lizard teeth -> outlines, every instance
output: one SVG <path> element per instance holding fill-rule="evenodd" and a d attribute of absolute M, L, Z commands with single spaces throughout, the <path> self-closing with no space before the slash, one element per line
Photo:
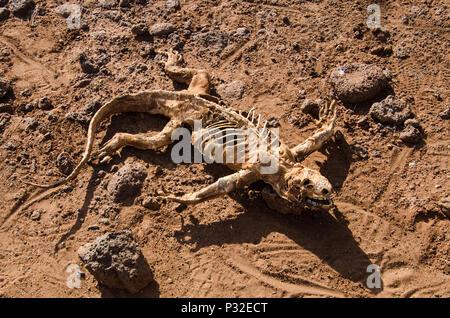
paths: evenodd
<path fill-rule="evenodd" d="M 314 199 L 307 198 L 306 201 L 309 204 L 313 206 L 323 205 L 324 206 L 328 206 L 332 204 L 332 201 L 329 199 L 322 199 L 324 200 L 316 199 L 318 200 Z"/>

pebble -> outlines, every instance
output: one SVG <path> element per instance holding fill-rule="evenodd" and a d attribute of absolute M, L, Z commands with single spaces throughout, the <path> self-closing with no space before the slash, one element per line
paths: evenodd
<path fill-rule="evenodd" d="M 11 90 L 11 86 L 8 80 L 5 79 L 0 77 L 0 99 L 4 98 Z"/>
<path fill-rule="evenodd" d="M 33 0 L 11 0 L 10 3 L 10 9 L 13 14 L 19 17 L 23 17 L 25 16 L 34 8 L 35 4 Z"/>
<path fill-rule="evenodd" d="M 238 99 L 242 97 L 245 89 L 245 83 L 241 81 L 234 81 L 230 83 L 225 83 L 217 86 L 216 90 L 222 99 L 227 100 L 233 100 Z"/>
<path fill-rule="evenodd" d="M 405 100 L 396 97 L 392 95 L 390 95 L 380 102 L 374 103 L 371 107 L 369 111 L 370 116 L 382 123 L 387 124 L 392 124 L 401 125 L 410 117 L 412 113 Z"/>
<path fill-rule="evenodd" d="M 150 34 L 154 36 L 164 36 L 169 34 L 175 31 L 175 27 L 173 24 L 164 22 L 165 23 L 158 23 L 153 25 L 150 30 Z"/>
<path fill-rule="evenodd" d="M 12 113 L 13 111 L 13 109 L 11 105 L 9 104 L 0 104 L 0 113 Z"/>
<path fill-rule="evenodd" d="M 53 108 L 53 106 L 51 100 L 46 96 L 45 96 L 41 98 L 38 103 L 38 107 L 43 110 L 49 110 Z"/>
<path fill-rule="evenodd" d="M 0 8 L 0 22 L 6 20 L 10 15 L 10 11 L 6 8 Z"/>
<path fill-rule="evenodd" d="M 136 36 L 144 36 L 149 34 L 149 31 L 147 25 L 144 23 L 139 23 L 141 24 L 134 25 L 131 30 L 132 33 Z"/>
<path fill-rule="evenodd" d="M 36 211 L 33 211 L 30 217 L 31 219 L 35 221 L 39 220 L 41 216 L 41 212 L 38 210 L 34 210 Z"/>
<path fill-rule="evenodd" d="M 150 210 L 154 210 L 155 211 L 160 209 L 160 204 L 155 198 L 148 196 L 143 199 L 142 204 L 144 207 Z"/>
<path fill-rule="evenodd" d="M 420 142 L 422 138 L 421 139 L 422 135 L 420 131 L 420 130 L 415 127 L 410 125 L 410 126 L 405 127 L 405 129 L 400 133 L 399 137 L 403 142 L 412 144 L 416 144 Z"/>
<path fill-rule="evenodd" d="M 166 0 L 165 3 L 166 8 L 170 9 L 174 9 L 177 10 L 181 9 L 180 1 L 178 0 Z"/>

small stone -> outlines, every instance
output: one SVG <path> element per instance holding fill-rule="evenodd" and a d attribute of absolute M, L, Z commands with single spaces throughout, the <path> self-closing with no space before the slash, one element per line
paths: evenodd
<path fill-rule="evenodd" d="M 38 103 L 38 107 L 43 110 L 49 110 L 53 108 L 53 106 L 51 100 L 47 97 L 45 96 L 41 98 Z"/>
<path fill-rule="evenodd" d="M 443 198 L 437 203 L 438 205 L 449 218 L 450 216 L 450 196 L 446 196 L 448 197 Z"/>
<path fill-rule="evenodd" d="M 412 126 L 416 128 L 421 129 L 420 124 L 418 120 L 414 118 L 409 118 L 411 119 L 407 119 L 404 123 L 405 126 Z"/>
<path fill-rule="evenodd" d="M 57 168 L 58 166 L 59 171 L 65 175 L 69 175 L 72 172 L 73 168 L 72 160 L 70 155 L 66 152 L 62 152 L 57 156 L 56 163 Z"/>
<path fill-rule="evenodd" d="M 157 199 L 156 199 L 152 197 L 148 196 L 143 199 L 142 204 L 145 208 L 152 210 L 159 210 L 160 208 L 160 204 Z"/>
<path fill-rule="evenodd" d="M 67 18 L 72 14 L 73 10 L 80 6 L 77 5 L 68 3 L 66 3 L 59 6 L 54 9 L 56 13 L 60 15 L 65 18 Z"/>
<path fill-rule="evenodd" d="M 74 87 L 75 88 L 83 88 L 87 86 L 91 83 L 91 79 L 87 78 L 83 79 L 82 79 L 75 84 Z"/>
<path fill-rule="evenodd" d="M 85 53 L 80 53 L 78 57 L 79 62 L 82 70 L 84 73 L 90 74 L 94 74 L 98 73 L 99 69 L 93 62 L 92 60 L 87 57 Z"/>
<path fill-rule="evenodd" d="M 107 218 L 100 218 L 99 221 L 99 223 L 104 225 L 108 225 L 110 224 L 110 220 Z"/>
<path fill-rule="evenodd" d="M 112 9 L 118 6 L 119 4 L 119 0 L 100 0 L 97 5 L 98 6 L 104 9 Z"/>
<path fill-rule="evenodd" d="M 249 32 L 250 31 L 246 28 L 244 27 L 240 27 L 236 29 L 235 35 L 238 36 L 242 37 L 243 36 L 247 35 Z"/>
<path fill-rule="evenodd" d="M 144 166 L 140 164 L 126 164 L 114 174 L 108 184 L 107 188 L 112 199 L 115 203 L 129 201 L 135 198 L 140 192 L 142 186 L 147 174 L 146 170 Z"/>
<path fill-rule="evenodd" d="M 13 109 L 11 105 L 9 104 L 0 104 L 0 113 L 13 113 Z"/>
<path fill-rule="evenodd" d="M 245 88 L 245 83 L 241 81 L 234 81 L 230 83 L 225 83 L 218 86 L 217 86 L 216 90 L 222 99 L 230 101 L 233 100 L 240 99 L 242 96 L 244 92 Z"/>
<path fill-rule="evenodd" d="M 435 186 L 436 189 L 440 189 L 442 186 L 438 184 L 436 185 Z"/>
<path fill-rule="evenodd" d="M 10 11 L 6 8 L 0 8 L 0 22 L 6 20 L 10 15 Z"/>
<path fill-rule="evenodd" d="M 271 117 L 267 120 L 267 127 L 270 128 L 275 128 L 280 127 L 280 123 L 278 119 L 279 118 L 277 118 L 273 116 Z"/>
<path fill-rule="evenodd" d="M 39 125 L 38 121 L 37 121 L 32 117 L 25 117 L 22 122 L 22 126 L 24 129 L 25 130 L 35 130 Z"/>
<path fill-rule="evenodd" d="M 15 145 L 10 142 L 9 141 L 6 145 L 5 149 L 9 151 L 15 151 L 17 148 Z"/>
<path fill-rule="evenodd" d="M 180 213 L 186 209 L 187 207 L 187 205 L 183 203 L 178 203 L 175 208 L 175 211 L 179 213 Z"/>
<path fill-rule="evenodd" d="M 369 120 L 367 116 L 365 116 L 363 117 L 357 121 L 357 125 L 362 128 L 364 129 L 368 129 L 369 127 Z"/>
<path fill-rule="evenodd" d="M 90 102 L 83 108 L 83 113 L 87 115 L 92 115 L 100 109 L 102 105 L 100 101 L 99 100 L 95 100 Z"/>
<path fill-rule="evenodd" d="M 170 9 L 174 9 L 177 10 L 181 9 L 181 6 L 179 0 L 166 0 L 165 3 L 166 8 Z"/>
<path fill-rule="evenodd" d="M 33 211 L 30 217 L 32 221 L 33 220 L 35 221 L 39 220 L 41 216 L 41 212 L 38 210 L 34 210 L 36 211 Z"/>
<path fill-rule="evenodd" d="M 315 99 L 315 100 L 307 98 L 308 99 L 305 99 L 300 108 L 301 111 L 306 114 L 309 114 L 315 117 L 318 117 L 320 109 L 320 105 L 322 104 L 322 100 L 320 99 Z"/>
<path fill-rule="evenodd" d="M 73 189 L 73 186 L 69 185 L 67 185 L 63 187 L 62 190 L 63 192 L 68 193 L 72 191 L 73 191 L 74 187 Z"/>
<path fill-rule="evenodd" d="M 392 51 L 392 47 L 388 45 L 389 46 L 378 46 L 371 49 L 370 53 L 381 57 L 386 57 L 392 55 L 393 49 Z"/>
<path fill-rule="evenodd" d="M 381 122 L 381 123 L 401 125 L 412 115 L 411 111 L 407 104 L 407 102 L 394 96 L 390 95 L 380 102 L 375 103 L 370 107 L 369 113 L 371 117 Z"/>
<path fill-rule="evenodd" d="M 90 120 L 86 115 L 74 112 L 69 112 L 65 115 L 65 119 L 68 119 L 66 120 L 77 122 L 83 125 L 85 125 L 89 124 Z"/>
<path fill-rule="evenodd" d="M 0 99 L 4 98 L 11 90 L 11 87 L 10 82 L 3 78 L 0 78 Z"/>
<path fill-rule="evenodd" d="M 229 39 L 227 33 L 220 31 L 207 31 L 209 32 L 204 32 L 193 35 L 193 40 L 199 42 L 200 45 L 211 50 L 212 53 L 217 54 L 221 52 L 229 43 Z"/>
<path fill-rule="evenodd" d="M 99 230 L 101 228 L 97 225 L 92 225 L 90 226 L 86 229 L 93 231 Z"/>
<path fill-rule="evenodd" d="M 11 0 L 10 3 L 10 9 L 13 14 L 19 17 L 23 17 L 25 16 L 34 8 L 35 4 L 33 0 Z"/>
<path fill-rule="evenodd" d="M 395 46 L 394 51 L 394 55 L 396 58 L 403 59 L 408 58 L 410 53 L 410 48 L 403 42 Z"/>
<path fill-rule="evenodd" d="M 164 36 L 169 34 L 175 31 L 175 27 L 173 24 L 164 22 L 165 23 L 158 23 L 153 25 L 150 30 L 150 34 L 154 36 Z"/>
<path fill-rule="evenodd" d="M 152 56 L 155 55 L 155 50 L 153 46 L 151 45 L 145 45 L 142 49 L 140 53 L 141 56 L 145 58 L 146 57 Z"/>
<path fill-rule="evenodd" d="M 132 33 L 136 36 L 144 36 L 149 34 L 149 31 L 147 25 L 144 23 L 139 23 L 141 24 L 134 25 L 131 30 Z"/>
<path fill-rule="evenodd" d="M 421 134 L 420 130 L 413 126 L 408 126 L 400 133 L 399 137 L 402 141 L 406 143 L 415 144 L 421 141 Z"/>

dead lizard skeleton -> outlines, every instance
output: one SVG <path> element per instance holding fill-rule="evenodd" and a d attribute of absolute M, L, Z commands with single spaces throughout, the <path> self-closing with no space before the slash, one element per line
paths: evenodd
<path fill-rule="evenodd" d="M 92 118 L 88 130 L 87 141 L 81 161 L 65 179 L 50 185 L 44 185 L 27 182 L 24 183 L 43 188 L 52 188 L 66 183 L 75 178 L 89 160 L 97 159 L 102 162 L 108 161 L 125 146 L 129 146 L 144 150 L 149 149 L 156 150 L 173 143 L 172 136 L 173 131 L 184 124 L 193 127 L 194 121 L 201 120 L 206 126 L 205 131 L 200 131 L 200 136 L 214 129 L 222 131 L 228 128 L 250 129 L 267 137 L 266 127 L 260 129 L 260 118 L 256 121 L 253 109 L 245 116 L 224 106 L 217 98 L 210 95 L 210 77 L 207 71 L 180 67 L 181 57 L 177 52 L 160 52 L 168 57 L 166 62 L 162 63 L 167 74 L 172 80 L 188 85 L 188 89 L 176 92 L 160 90 L 148 91 L 115 98 L 100 108 Z M 196 192 L 178 196 L 165 194 L 162 198 L 188 204 L 193 204 L 234 191 L 256 181 L 261 180 L 270 185 L 275 193 L 264 196 L 270 207 L 276 204 L 274 200 L 280 199 L 289 206 L 288 212 L 296 213 L 306 209 L 327 209 L 333 206 L 331 183 L 317 171 L 303 166 L 300 162 L 323 145 L 333 134 L 336 117 L 334 100 L 322 108 L 317 123 L 323 125 L 314 134 L 292 149 L 280 142 L 278 148 L 278 170 L 271 174 L 261 174 L 260 163 L 233 163 L 224 163 L 236 173 L 220 178 L 214 183 Z M 95 134 L 101 122 L 113 115 L 126 112 L 140 112 L 163 115 L 171 119 L 157 135 L 117 133 L 97 152 L 92 153 Z"/>

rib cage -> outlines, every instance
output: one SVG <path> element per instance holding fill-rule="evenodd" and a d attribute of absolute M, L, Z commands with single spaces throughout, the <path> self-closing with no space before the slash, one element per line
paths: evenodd
<path fill-rule="evenodd" d="M 225 119 L 213 119 L 209 120 L 210 124 L 200 130 L 194 131 L 193 140 L 193 144 L 210 162 L 214 161 L 220 163 L 234 163 L 255 162 L 261 156 L 260 152 L 264 150 L 266 154 L 275 148 L 274 142 L 279 140 L 277 135 L 275 139 L 267 127 L 267 121 L 261 126 L 261 115 L 256 115 L 254 108 L 252 108 L 245 117 L 240 110 L 238 113 L 227 108 L 227 113 L 232 114 L 231 118 Z"/>

